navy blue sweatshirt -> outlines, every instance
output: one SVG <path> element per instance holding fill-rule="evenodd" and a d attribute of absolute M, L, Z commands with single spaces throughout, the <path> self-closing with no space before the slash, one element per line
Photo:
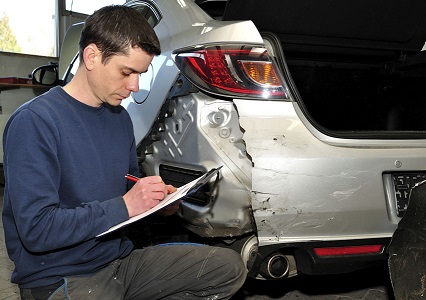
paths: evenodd
<path fill-rule="evenodd" d="M 22 289 L 53 284 L 65 276 L 92 274 L 114 260 L 128 255 L 134 246 L 120 231 L 99 238 L 95 236 L 115 225 L 130 218 L 122 196 L 126 193 L 129 184 L 124 177 L 127 173 L 138 174 L 134 134 L 131 120 L 126 110 L 122 106 L 112 107 L 106 104 L 96 108 L 88 106 L 71 97 L 60 87 L 55 87 L 48 92 L 30 101 L 19 108 L 11 117 L 6 125 L 3 138 L 5 179 L 6 179 L 3 209 L 3 223 L 8 254 L 15 264 L 15 269 L 12 275 L 12 282 L 19 284 Z"/>

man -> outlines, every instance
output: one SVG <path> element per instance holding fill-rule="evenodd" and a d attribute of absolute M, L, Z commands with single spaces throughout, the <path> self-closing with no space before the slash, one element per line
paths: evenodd
<path fill-rule="evenodd" d="M 156 246 L 134 250 L 131 242 L 119 230 L 96 239 L 97 235 L 115 225 L 147 210 L 161 201 L 169 190 L 174 191 L 174 187 L 165 185 L 159 176 L 144 177 L 132 186 L 124 177 L 127 172 L 138 176 L 138 169 L 132 123 L 128 114 L 120 105 L 121 101 L 138 90 L 139 73 L 146 72 L 154 56 L 161 53 L 158 38 L 143 16 L 134 9 L 123 6 L 107 6 L 97 11 L 87 19 L 80 40 L 80 65 L 72 81 L 63 88 L 57 87 L 25 104 L 14 113 L 6 125 L 3 137 L 5 180 L 3 222 L 8 253 L 15 265 L 11 281 L 20 285 L 21 299 L 229 299 L 244 282 L 246 270 L 239 255 L 231 250 L 207 246 L 188 245 Z M 174 205 L 167 207 L 163 213 L 172 214 L 178 208 Z"/>

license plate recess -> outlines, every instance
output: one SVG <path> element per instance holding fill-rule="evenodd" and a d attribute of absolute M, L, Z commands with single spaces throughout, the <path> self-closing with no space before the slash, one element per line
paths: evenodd
<path fill-rule="evenodd" d="M 397 172 L 395 173 L 391 173 L 392 181 L 393 183 L 397 214 L 398 217 L 403 217 L 404 214 L 407 208 L 411 189 L 417 184 L 422 182 L 426 180 L 426 172 Z"/>

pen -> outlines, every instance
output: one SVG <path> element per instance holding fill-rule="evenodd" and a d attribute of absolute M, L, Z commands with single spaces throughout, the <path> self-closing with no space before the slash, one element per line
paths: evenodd
<path fill-rule="evenodd" d="M 128 174 L 124 176 L 126 177 L 125 178 L 131 181 L 136 182 L 141 178 L 139 178 L 133 175 L 129 174 Z"/>
<path fill-rule="evenodd" d="M 124 176 L 126 177 L 125 178 L 131 181 L 136 182 L 141 178 L 139 178 L 133 175 L 129 174 L 128 174 Z M 168 192 L 166 193 L 171 194 L 171 191 L 169 190 L 166 191 Z"/>

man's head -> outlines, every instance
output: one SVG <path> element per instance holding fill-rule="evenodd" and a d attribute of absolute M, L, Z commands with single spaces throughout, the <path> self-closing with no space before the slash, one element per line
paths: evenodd
<path fill-rule="evenodd" d="M 88 17 L 82 32 L 80 40 L 80 65 L 72 80 L 64 87 L 65 91 L 76 99 L 88 105 L 95 107 L 107 103 L 113 106 L 120 105 L 122 100 L 129 97 L 131 93 L 139 91 L 140 74 L 147 72 L 154 56 L 160 54 L 160 44 L 156 34 L 143 15 L 135 9 L 119 5 L 112 5 L 99 9 L 92 15 Z"/>
<path fill-rule="evenodd" d="M 154 31 L 142 14 L 136 10 L 132 8 L 120 5 L 110 5 L 102 8 L 96 11 L 90 16 L 86 20 L 81 36 L 79 46 L 80 63 L 83 63 L 83 52 L 86 47 L 91 44 L 95 44 L 102 53 L 102 62 L 105 63 L 112 55 L 119 54 L 127 54 L 128 48 L 139 48 L 148 54 L 153 55 L 159 55 L 161 51 L 158 39 Z"/>
<path fill-rule="evenodd" d="M 80 65 L 73 78 L 64 88 L 70 95 L 82 102 L 91 106 L 99 106 L 105 103 L 115 106 L 120 105 L 122 100 L 130 96 L 132 92 L 139 91 L 140 74 L 147 72 L 154 56 L 160 54 L 160 45 L 156 34 L 143 15 L 133 8 L 117 5 L 100 8 L 92 15 L 88 17 L 82 32 L 80 40 Z"/>

